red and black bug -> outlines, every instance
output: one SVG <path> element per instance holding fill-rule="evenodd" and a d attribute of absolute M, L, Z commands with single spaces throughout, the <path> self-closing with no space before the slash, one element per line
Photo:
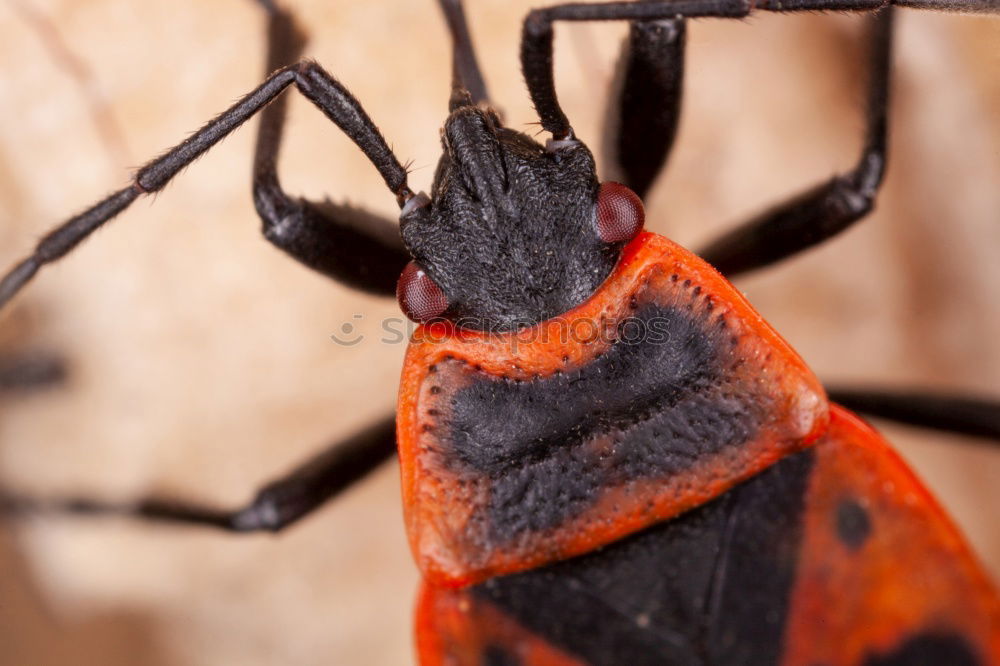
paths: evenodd
<path fill-rule="evenodd" d="M 453 245 L 434 243 L 433 239 L 429 240 L 424 239 L 419 232 L 421 222 L 418 216 L 427 209 L 415 205 L 407 212 L 413 215 L 413 219 L 407 221 L 413 235 L 411 248 L 418 261 L 422 260 L 426 263 L 425 272 L 441 283 L 438 289 L 452 297 L 446 307 L 451 309 L 446 314 L 464 321 L 469 321 L 485 312 L 485 319 L 480 320 L 478 327 L 485 328 L 514 329 L 522 325 L 527 320 L 549 319 L 549 314 L 562 313 L 578 305 L 582 299 L 580 293 L 594 290 L 596 283 L 606 283 L 604 279 L 613 265 L 618 264 L 617 259 L 609 261 L 605 253 L 607 249 L 593 244 L 592 239 L 586 239 L 573 249 L 579 252 L 568 255 L 556 255 L 558 259 L 589 259 L 580 261 L 581 265 L 607 266 L 597 278 L 590 274 L 585 275 L 587 281 L 577 285 L 572 279 L 563 279 L 544 284 L 535 292 L 522 290 L 522 285 L 516 283 L 512 285 L 494 284 L 492 278 L 500 278 L 499 283 L 509 276 L 502 272 L 471 272 L 468 266 L 461 266 L 447 260 L 447 254 L 455 251 L 455 246 L 463 246 L 457 242 Z M 489 123 L 495 123 L 497 118 L 475 111 L 463 99 L 453 99 L 454 111 L 463 112 L 465 117 L 460 118 L 461 122 L 456 121 L 455 137 L 451 137 L 455 152 L 459 159 L 468 159 L 474 165 L 476 161 L 468 156 L 475 154 L 476 141 L 469 139 L 478 133 L 484 138 L 489 139 L 483 133 L 483 127 L 489 129 Z M 306 228 L 319 223 L 322 213 L 308 207 L 293 208 L 291 210 L 302 217 L 289 216 L 287 211 L 278 211 L 286 216 L 280 218 L 282 228 L 276 229 L 270 238 L 296 256 L 305 250 L 295 245 L 295 239 L 281 236 L 287 230 L 285 222 L 297 223 L 301 222 Z M 306 262 L 316 268 L 333 273 L 349 281 L 362 280 L 356 273 L 343 268 L 338 261 L 330 259 L 337 256 L 338 247 L 325 247 L 322 252 L 305 258 Z M 285 203 L 275 191 L 276 182 L 267 178 L 268 164 L 261 164 L 259 187 L 258 207 L 265 216 L 270 213 L 277 214 L 270 206 L 275 203 L 276 195 L 279 203 Z M 226 523 L 230 517 L 223 515 L 198 514 L 193 511 L 187 514 L 177 512 L 175 507 L 167 507 L 151 503 L 145 507 L 145 512 L 165 518 L 201 518 L 211 522 Z M 487 170 L 471 173 L 450 174 L 453 177 L 464 176 L 468 178 L 464 184 L 465 188 L 481 195 L 484 188 L 488 189 L 495 186 L 496 174 Z M 586 150 L 581 146 L 570 143 L 558 143 L 553 146 L 556 155 L 563 159 L 563 164 L 579 158 L 580 152 L 574 155 L 572 151 Z M 462 191 L 452 190 L 456 200 L 447 202 L 441 208 L 450 207 L 454 210 L 460 210 L 473 204 L 461 198 Z M 465 243 L 461 257 L 474 256 L 481 249 L 476 246 L 477 239 L 473 237 L 460 239 Z M 376 262 L 379 260 L 370 256 L 373 252 L 377 254 L 378 250 L 362 243 L 351 254 Z M 716 259 L 718 263 L 724 264 L 725 248 L 739 245 L 741 240 L 737 235 L 730 239 L 730 245 L 720 244 L 715 251 L 721 258 Z M 515 257 L 528 269 L 529 274 L 536 275 L 532 262 L 540 258 L 528 255 Z M 847 525 L 864 523 L 864 519 L 857 518 L 857 512 L 849 508 L 841 512 L 848 516 L 844 521 Z M 260 512 L 244 512 L 238 521 L 237 527 L 248 527 L 247 519 L 252 521 L 260 517 Z M 862 171 L 855 186 L 863 190 L 870 185 L 862 175 L 877 180 L 877 175 L 873 176 L 868 172 Z M 518 244 L 509 237 L 497 237 L 498 245 L 517 248 Z M 561 218 L 550 225 L 541 224 L 543 229 L 548 229 L 553 233 L 566 230 L 557 224 L 566 218 Z M 368 445 L 375 439 L 361 438 L 358 442 L 358 450 L 369 450 Z M 480 292 L 488 289 L 495 289 L 497 293 L 490 294 L 490 298 L 484 300 L 480 299 Z M 695 290 L 703 287 L 699 284 L 683 284 L 690 278 L 685 278 L 679 282 L 686 288 Z M 475 216 L 476 221 L 481 222 L 488 227 L 490 221 L 486 215 Z M 325 484 L 329 479 L 323 478 L 325 490 L 330 493 L 335 492 L 337 486 Z M 575 188 L 571 182 L 560 183 L 560 187 L 570 192 Z M 509 404 L 523 404 L 524 399 L 511 395 Z M 363 467 L 371 460 L 349 458 Z M 572 267 L 556 266 L 554 268 L 572 273 Z M 696 297 L 707 299 L 712 295 L 700 291 Z M 119 196 L 125 200 L 133 195 L 124 191 Z M 539 455 L 537 451 L 527 451 L 529 458 Z M 155 178 L 159 172 L 155 168 L 148 172 Z M 602 235 L 598 225 L 597 239 L 606 240 Z M 838 183 L 837 187 L 846 187 L 850 191 L 850 184 Z M 373 434 L 384 434 L 384 429 L 376 429 Z M 370 131 L 371 128 L 362 126 L 360 132 Z M 542 277 L 549 279 L 551 275 L 543 271 Z M 800 432 L 797 437 L 802 440 L 806 433 Z M 478 196 L 475 203 L 482 202 L 483 196 Z M 438 206 L 438 197 L 434 196 L 434 205 Z M 625 238 L 611 237 L 623 243 Z M 720 304 L 713 304 L 712 309 L 721 308 Z M 477 324 L 473 323 L 466 328 L 477 328 Z M 484 227 L 483 232 L 488 233 L 493 230 Z M 856 530 L 845 530 L 850 534 L 856 534 Z M 673 336 L 675 340 L 678 335 L 683 335 L 674 331 Z M 525 409 L 521 413 L 529 414 L 531 410 Z M 527 382 L 532 378 L 524 377 L 522 381 Z M 347 479 L 341 475 L 337 478 L 342 481 Z M 528 152 L 528 144 L 524 144 L 523 148 Z M 440 264 L 435 275 L 434 266 Z M 553 275 L 559 275 L 559 270 L 554 270 Z M 519 230 L 507 231 L 512 235 Z M 860 211 L 847 211 L 858 215 Z M 564 242 L 566 237 L 560 237 L 559 241 Z M 350 127 L 358 128 L 350 123 L 346 123 Z M 29 264 L 24 273 L 32 268 Z M 446 255 L 443 260 L 438 253 Z M 304 248 L 312 251 L 316 247 Z M 407 194 L 400 190 L 405 199 Z M 611 359 L 608 363 L 614 363 L 615 359 Z M 564 136 L 560 141 L 567 142 Z M 560 155 L 559 150 L 567 151 Z M 407 233 L 404 226 L 404 239 Z M 485 369 L 486 363 L 480 363 Z M 667 322 L 674 321 L 667 317 Z M 636 255 L 643 254 L 637 250 Z M 425 423 L 420 426 L 429 425 L 433 424 Z"/>

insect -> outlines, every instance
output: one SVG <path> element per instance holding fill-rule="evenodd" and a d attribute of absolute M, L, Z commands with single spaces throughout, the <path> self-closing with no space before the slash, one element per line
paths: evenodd
<path fill-rule="evenodd" d="M 110 238 L 111 234 L 109 234 L 106 236 Z M 264 470 L 265 474 L 268 470 Z M 387 129 L 387 133 L 389 133 L 388 131 Z"/>

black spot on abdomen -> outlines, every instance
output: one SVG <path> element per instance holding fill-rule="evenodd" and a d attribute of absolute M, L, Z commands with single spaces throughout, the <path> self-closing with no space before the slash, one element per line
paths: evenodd
<path fill-rule="evenodd" d="M 871 521 L 867 510 L 852 498 L 845 498 L 838 503 L 835 520 L 837 536 L 850 550 L 858 550 L 870 536 L 872 529 Z"/>

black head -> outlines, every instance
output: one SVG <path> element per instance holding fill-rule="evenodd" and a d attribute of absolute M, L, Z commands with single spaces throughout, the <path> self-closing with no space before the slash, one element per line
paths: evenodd
<path fill-rule="evenodd" d="M 642 207 L 637 197 L 622 186 L 598 183 L 593 155 L 583 143 L 572 139 L 539 144 L 529 136 L 504 127 L 495 112 L 469 103 L 454 104 L 442 133 L 444 152 L 437 168 L 430 199 L 420 196 L 412 198 L 403 209 L 400 222 L 403 241 L 414 260 L 401 279 L 398 292 L 405 312 L 416 321 L 442 316 L 467 329 L 506 331 L 538 323 L 572 309 L 588 298 L 613 270 L 625 243 L 642 228 Z"/>

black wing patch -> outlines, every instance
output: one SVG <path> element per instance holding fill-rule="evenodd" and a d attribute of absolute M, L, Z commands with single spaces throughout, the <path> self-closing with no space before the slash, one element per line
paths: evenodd
<path fill-rule="evenodd" d="M 596 552 L 546 568 L 491 580 L 472 589 L 475 595 L 498 606 L 530 630 L 594 666 L 626 664 L 633 666 L 675 664 L 681 666 L 725 666 L 777 664 L 781 658 L 783 633 L 802 530 L 803 503 L 815 454 L 809 450 L 782 460 L 768 470 L 711 503 Z"/>

